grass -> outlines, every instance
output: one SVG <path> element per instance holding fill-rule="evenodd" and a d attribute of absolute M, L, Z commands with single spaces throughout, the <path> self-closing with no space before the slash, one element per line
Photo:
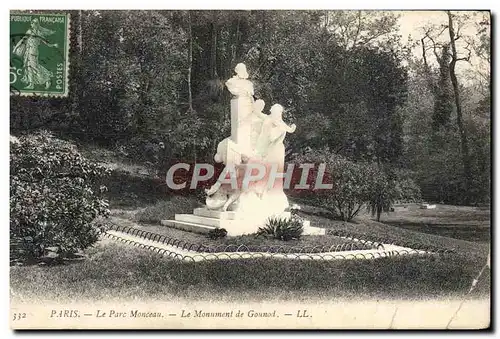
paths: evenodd
<path fill-rule="evenodd" d="M 310 299 L 337 300 L 372 298 L 405 299 L 464 296 L 479 268 L 460 257 L 421 258 L 399 257 L 357 261 L 349 260 L 327 262 L 266 259 L 215 261 L 188 263 L 165 258 L 147 250 L 105 239 L 84 252 L 88 259 L 55 266 L 13 266 L 10 271 L 12 300 L 21 302 L 66 301 L 76 300 L 80 302 L 91 301 L 142 300 L 169 301 L 182 298 L 196 300 L 241 301 L 246 298 L 253 301 L 306 300 Z M 488 269 L 473 293 L 475 297 L 487 296 L 490 288 Z"/>
<path fill-rule="evenodd" d="M 153 164 L 143 164 L 135 162 L 115 150 L 106 149 L 101 147 L 86 143 L 79 143 L 79 150 L 84 156 L 97 162 L 111 170 L 111 174 L 106 183 L 108 189 L 107 196 L 110 202 L 110 208 L 128 211 L 146 207 L 166 197 L 167 193 L 161 179 L 156 177 L 156 172 Z"/>
<path fill-rule="evenodd" d="M 466 255 L 434 258 L 399 257 L 370 261 L 306 262 L 263 259 L 256 260 L 189 263 L 175 262 L 143 253 L 125 265 L 133 271 L 145 261 L 153 267 L 139 283 L 141 292 L 139 297 L 168 298 L 172 295 L 181 298 L 217 300 L 247 298 L 254 300 L 263 299 L 291 299 L 295 300 L 315 298 L 349 299 L 356 298 L 431 298 L 435 296 L 463 296 L 468 290 L 473 279 L 484 264 L 489 251 L 489 244 L 478 240 L 474 234 L 489 225 L 489 211 L 459 207 L 454 210 L 450 207 L 446 209 L 426 210 L 412 209 L 408 212 L 398 212 L 382 215 L 382 222 L 376 222 L 368 215 L 362 215 L 349 223 L 332 219 L 326 215 L 320 216 L 315 213 L 299 213 L 310 221 L 312 226 L 345 231 L 371 238 L 386 238 L 396 242 L 406 243 L 411 242 L 451 249 Z M 210 240 L 206 236 L 156 225 L 160 219 L 174 216 L 165 212 L 168 202 L 159 202 L 147 207 L 135 215 L 128 225 L 189 242 L 215 246 L 244 243 L 250 246 L 283 244 L 283 241 L 245 236 Z M 286 243 L 291 246 L 313 246 L 331 244 L 339 237 L 319 236 L 307 236 Z M 451 238 L 457 234 L 443 233 L 441 228 L 451 225 L 463 227 L 478 226 L 462 239 Z M 485 296 L 489 293 L 490 285 L 488 269 L 473 294 Z M 136 292 L 124 279 L 119 288 L 123 296 L 132 297 Z M 191 213 L 193 207 L 190 202 L 175 208 L 172 213 Z M 423 232 L 418 228 L 411 227 L 413 223 L 426 223 L 430 225 L 429 232 Z M 140 253 L 139 249 L 129 247 L 121 249 L 125 252 Z M 149 280 L 149 274 L 154 274 L 156 280 Z M 102 279 L 116 279 L 110 276 Z"/>
<path fill-rule="evenodd" d="M 477 237 L 469 235 L 466 240 L 453 238 L 442 234 L 439 229 L 445 225 L 455 222 L 464 224 L 479 225 L 470 233 L 473 235 L 486 228 L 489 234 L 489 215 L 490 211 L 472 207 L 439 206 L 435 210 L 422 210 L 415 207 L 410 207 L 409 211 L 400 212 L 384 213 L 381 218 L 382 222 L 373 221 L 369 214 L 362 214 L 351 222 L 346 222 L 332 219 L 321 214 L 319 210 L 302 204 L 303 210 L 298 214 L 311 221 L 312 226 L 335 230 L 341 230 L 364 237 L 365 240 L 375 239 L 387 239 L 388 241 L 402 244 L 415 243 L 453 250 L 482 260 L 486 258 L 490 249 L 489 243 L 482 241 L 477 241 Z M 281 244 L 294 247 L 301 246 L 330 246 L 338 243 L 338 237 L 330 236 L 304 236 L 299 240 L 283 241 L 272 239 L 257 238 L 253 236 L 231 237 L 214 240 L 208 240 L 206 236 L 156 225 L 160 220 L 173 218 L 175 213 L 191 213 L 197 202 L 192 198 L 179 197 L 174 199 L 161 201 L 147 207 L 136 214 L 129 226 L 136 227 L 152 232 L 193 243 L 208 244 L 214 246 L 236 244 L 243 244 L 251 246 L 263 245 L 268 246 Z M 402 226 L 405 222 L 412 223 L 434 222 L 435 227 L 430 227 L 427 232 L 421 232 L 419 228 Z M 119 224 L 127 223 L 127 221 L 120 219 Z"/>
<path fill-rule="evenodd" d="M 395 257 L 372 260 L 306 261 L 270 259 L 257 259 L 188 263 L 162 257 L 154 252 L 106 239 L 99 241 L 95 247 L 85 250 L 85 260 L 70 260 L 58 265 L 36 265 L 12 266 L 10 270 L 11 294 L 13 302 L 73 301 L 90 302 L 96 300 L 111 301 L 142 300 L 167 301 L 183 299 L 193 300 L 242 301 L 285 301 L 383 299 L 462 298 L 483 265 L 489 249 L 487 244 L 455 239 L 417 232 L 360 218 L 354 223 L 347 223 L 313 215 L 304 215 L 313 225 L 333 229 L 342 229 L 367 236 L 384 237 L 454 248 L 468 256 L 416 257 Z M 196 243 L 200 241 L 209 244 L 225 244 L 245 241 L 249 244 L 266 244 L 277 241 L 272 239 L 256 239 L 252 236 L 219 239 L 214 242 L 204 236 L 156 225 L 144 225 L 140 228 Z M 471 298 L 482 298 L 490 295 L 490 270 L 486 269 Z M 316 245 L 330 238 L 319 236 L 307 236 L 302 239 Z M 120 219 L 120 225 L 137 226 L 135 221 Z"/>
<path fill-rule="evenodd" d="M 123 209 L 127 210 L 147 207 L 166 197 L 167 195 L 159 181 L 151 177 L 136 175 L 130 173 L 119 169 L 112 170 L 111 176 L 108 179 L 106 185 L 108 189 L 107 196 L 110 202 L 110 208 L 115 209 Z"/>
<path fill-rule="evenodd" d="M 424 245 L 431 245 L 439 248 L 452 249 L 460 253 L 469 255 L 473 257 L 477 257 L 481 260 L 487 257 L 490 247 L 488 243 L 470 241 L 452 238 L 429 233 L 424 233 L 409 229 L 390 225 L 372 220 L 367 215 L 363 215 L 350 222 L 339 221 L 313 214 L 301 212 L 301 216 L 311 221 L 312 226 L 335 230 L 341 230 L 364 237 L 365 240 L 376 239 L 386 239 L 390 242 L 405 244 L 410 243 L 418 243 Z M 212 246 L 233 244 L 260 245 L 277 245 L 281 244 L 287 246 L 329 246 L 337 243 L 339 237 L 329 236 L 305 236 L 298 240 L 293 240 L 286 242 L 273 239 L 256 238 L 252 236 L 231 237 L 214 240 L 209 240 L 206 236 L 153 224 L 138 223 L 134 221 L 140 219 L 157 223 L 159 218 L 136 218 L 131 221 L 120 219 L 117 224 L 140 228 L 152 232 L 193 243 L 211 244 Z M 152 213 L 156 209 L 155 205 L 148 210 Z M 190 207 L 183 212 L 192 211 Z"/>
<path fill-rule="evenodd" d="M 453 238 L 484 243 L 489 242 L 491 237 L 490 230 L 491 217 L 489 209 L 483 209 L 476 207 L 457 206 L 445 205 L 437 205 L 435 209 L 421 209 L 416 205 L 410 205 L 406 211 L 389 213 L 381 215 L 381 222 L 390 225 L 425 233 L 435 234 Z"/>
<path fill-rule="evenodd" d="M 270 301 L 274 300 L 329 299 L 397 298 L 402 299 L 462 296 L 468 291 L 472 280 L 484 264 L 489 248 L 484 238 L 474 236 L 489 227 L 489 211 L 472 210 L 440 206 L 435 210 L 413 210 L 382 215 L 382 223 L 375 222 L 364 214 L 351 223 L 338 221 L 318 215 L 302 213 L 314 226 L 346 231 L 367 237 L 386 238 L 404 243 L 413 242 L 454 249 L 468 256 L 449 256 L 432 258 L 398 257 L 359 261 L 345 260 L 327 262 L 267 259 L 259 259 L 186 263 L 159 256 L 153 252 L 105 239 L 85 251 L 83 260 L 71 260 L 59 265 L 35 265 L 11 266 L 10 273 L 12 299 L 27 302 L 50 300 L 84 301 L 105 300 L 169 300 L 182 298 L 220 301 L 249 299 Z M 104 154 L 104 161 L 115 170 L 108 183 L 111 206 L 118 214 L 131 220 L 120 219 L 120 224 L 138 225 L 143 229 L 194 243 L 221 244 L 245 243 L 249 245 L 265 245 L 284 244 L 284 241 L 247 236 L 210 240 L 204 236 L 156 225 L 161 219 L 171 218 L 176 213 L 191 213 L 196 204 L 193 199 L 168 197 L 155 178 L 130 164 L 126 166 Z M 338 237 L 318 236 L 305 236 L 301 240 L 286 242 L 292 246 L 315 246 L 332 243 Z M 473 296 L 484 296 L 490 293 L 489 270 L 485 271 Z M 469 227 L 461 239 L 453 239 L 465 228 Z"/>
<path fill-rule="evenodd" d="M 367 240 L 374 239 L 386 239 L 390 242 L 405 244 L 408 243 L 416 243 L 424 245 L 430 245 L 440 248 L 453 249 L 460 253 L 480 258 L 480 260 L 485 259 L 489 253 L 490 247 L 489 243 L 465 240 L 453 238 L 441 235 L 437 232 L 422 233 L 415 229 L 390 225 L 383 222 L 377 222 L 371 219 L 370 215 L 366 214 L 362 214 L 354 219 L 352 222 L 347 222 L 331 219 L 318 214 L 315 208 L 311 211 L 306 207 L 302 211 L 300 215 L 310 220 L 312 226 L 321 227 L 328 229 L 344 231 L 362 236 Z M 474 218 L 473 214 L 469 214 L 471 218 Z M 416 213 L 426 213 L 420 211 Z M 401 212 L 393 212 L 395 214 Z M 475 239 L 473 237 L 468 239 Z"/>
<path fill-rule="evenodd" d="M 173 219 L 176 213 L 192 213 L 194 208 L 203 206 L 195 199 L 189 197 L 179 196 L 173 196 L 168 199 L 159 201 L 154 204 L 142 209 L 136 214 L 134 219 L 139 222 L 148 223 L 160 223 L 161 220 L 169 219 Z"/>
<path fill-rule="evenodd" d="M 321 227 L 343 230 L 358 234 L 363 235 L 368 239 L 373 238 L 378 239 L 385 238 L 396 243 L 417 243 L 425 245 L 431 245 L 438 248 L 453 249 L 460 253 L 483 258 L 487 257 L 490 248 L 489 244 L 462 240 L 431 234 L 414 231 L 398 227 L 388 225 L 371 220 L 358 218 L 355 222 L 349 223 L 338 222 L 323 218 L 314 216 L 307 216 L 311 220 L 311 224 Z"/>
<path fill-rule="evenodd" d="M 276 248 L 280 247 L 285 251 L 293 250 L 299 252 L 308 252 L 312 253 L 321 251 L 325 248 L 335 247 L 344 244 L 352 243 L 352 241 L 329 235 L 319 236 L 304 236 L 299 239 L 295 240 L 284 241 L 272 238 L 252 235 L 247 235 L 214 239 L 209 239 L 206 235 L 189 232 L 184 231 L 164 226 L 147 224 L 136 224 L 129 222 L 127 226 L 136 228 L 162 235 L 175 239 L 179 239 L 194 244 L 201 244 L 208 247 L 216 248 L 217 251 L 222 251 L 226 246 L 233 245 L 245 245 L 249 251 L 257 251 L 267 247 L 271 247 Z M 124 224 L 121 220 L 116 222 L 121 225 Z M 374 248 L 374 246 L 365 248 Z"/>

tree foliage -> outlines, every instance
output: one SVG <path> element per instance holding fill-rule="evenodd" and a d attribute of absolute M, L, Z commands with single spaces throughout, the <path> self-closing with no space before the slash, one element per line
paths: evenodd
<path fill-rule="evenodd" d="M 486 12 L 466 13 L 443 12 L 443 22 L 439 25 L 425 27 L 424 37 L 421 41 L 422 59 L 412 63 L 413 72 L 409 83 L 412 88 L 410 92 L 407 120 L 407 141 L 408 159 L 416 173 L 417 179 L 425 199 L 433 201 L 457 204 L 475 204 L 489 202 L 490 175 L 489 171 L 490 159 L 489 147 L 490 143 L 490 127 L 489 60 L 487 55 L 489 36 L 489 16 Z M 462 68 L 467 64 L 472 65 L 470 72 L 464 72 Z M 420 79 L 426 79 L 428 89 L 422 85 Z M 436 68 L 432 64 L 432 54 L 434 58 Z M 433 107 L 431 111 L 426 108 L 429 104 Z M 430 124 L 434 126 L 432 130 L 426 127 Z M 471 35 L 475 28 L 477 36 Z M 420 108 L 415 106 L 418 101 Z"/>
<path fill-rule="evenodd" d="M 69 143 L 53 138 L 49 133 L 39 133 L 22 137 L 11 142 L 10 165 L 10 183 L 11 187 L 10 208 L 10 235 L 21 243 L 26 255 L 35 258 L 43 256 L 47 247 L 58 247 L 62 253 L 69 253 L 87 248 L 98 240 L 99 229 L 96 219 L 109 213 L 107 201 L 102 198 L 106 187 L 100 184 L 108 170 L 86 159 Z"/>
<path fill-rule="evenodd" d="M 332 189 L 319 189 L 307 192 L 303 197 L 328 210 L 341 220 L 350 221 L 360 213 L 364 207 L 368 207 L 376 214 L 378 220 L 382 211 L 388 211 L 396 200 L 417 200 L 421 197 L 418 186 L 414 183 L 410 172 L 396 169 L 372 162 L 364 161 L 353 161 L 341 155 L 334 153 L 327 149 L 323 149 L 319 151 L 312 150 L 296 157 L 295 161 L 302 163 L 326 164 L 327 172 L 323 181 L 332 185 Z M 309 176 L 309 183 L 316 188 L 316 173 Z"/>

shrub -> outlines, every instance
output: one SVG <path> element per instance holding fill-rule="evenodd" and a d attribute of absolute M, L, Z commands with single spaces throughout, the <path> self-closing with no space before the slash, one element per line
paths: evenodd
<path fill-rule="evenodd" d="M 420 188 L 413 179 L 407 176 L 408 175 L 400 174 L 396 183 L 397 199 L 405 201 L 420 200 L 421 198 L 421 192 Z"/>
<path fill-rule="evenodd" d="M 293 205 L 289 207 L 289 211 L 290 211 L 292 217 L 298 217 L 298 214 L 301 209 L 300 205 L 294 204 Z"/>
<path fill-rule="evenodd" d="M 210 239 L 214 240 L 226 237 L 227 235 L 227 230 L 223 228 L 217 228 L 210 230 L 208 234 L 207 235 Z"/>
<path fill-rule="evenodd" d="M 342 156 L 332 153 L 328 150 L 316 151 L 311 151 L 297 158 L 297 162 L 306 163 L 326 164 L 325 176 L 324 183 L 329 183 L 333 185 L 332 189 L 310 190 L 307 197 L 315 205 L 327 209 L 335 216 L 345 221 L 349 221 L 357 215 L 365 204 L 370 200 L 371 186 L 371 164 L 364 162 L 354 162 Z M 314 187 L 317 174 L 313 173 L 309 178 L 313 179 L 308 181 L 312 187 Z"/>
<path fill-rule="evenodd" d="M 170 219 L 174 218 L 176 213 L 192 213 L 194 208 L 200 207 L 200 204 L 196 198 L 197 197 L 188 197 L 177 195 L 178 196 L 173 196 L 166 200 L 159 201 L 155 204 L 148 207 L 140 211 L 136 214 L 135 219 L 140 222 L 153 223 L 158 223 L 162 220 Z"/>
<path fill-rule="evenodd" d="M 390 180 L 388 176 L 382 171 L 378 170 L 374 170 L 371 176 L 372 183 L 371 188 L 370 199 L 368 203 L 368 206 L 371 211 L 372 216 L 376 215 L 377 221 L 380 221 L 381 211 L 388 211 L 390 207 L 396 198 L 397 197 L 397 193 L 394 181 Z"/>
<path fill-rule="evenodd" d="M 287 219 L 283 218 L 272 217 L 268 219 L 268 220 L 265 226 L 258 229 L 257 235 L 270 236 L 276 239 L 286 241 L 294 239 L 299 239 L 303 232 L 303 225 L 301 221 L 295 218 L 291 218 Z"/>
<path fill-rule="evenodd" d="M 98 217 L 109 215 L 108 204 L 103 198 L 106 187 L 101 185 L 101 179 L 109 173 L 105 168 L 83 157 L 71 143 L 55 138 L 46 131 L 11 140 L 10 165 L 10 227 L 11 237 L 21 245 L 24 252 L 29 257 L 38 258 L 44 255 L 48 247 L 57 247 L 61 253 L 70 253 L 87 248 L 98 240 L 99 225 L 96 221 Z"/>
<path fill-rule="evenodd" d="M 383 167 L 376 163 L 361 161 L 355 162 L 337 154 L 332 153 L 327 148 L 319 151 L 310 150 L 305 154 L 297 157 L 296 161 L 302 163 L 326 163 L 325 182 L 332 183 L 332 189 L 309 191 L 307 197 L 314 205 L 327 209 L 335 216 L 345 221 L 349 221 L 361 211 L 362 207 L 367 206 L 380 220 L 380 212 L 388 210 L 395 200 L 409 200 L 420 199 L 420 189 L 411 178 L 410 174 L 390 167 Z M 309 178 L 308 183 L 313 187 L 315 183 L 316 176 L 314 172 Z"/>
<path fill-rule="evenodd" d="M 398 200 L 408 201 L 415 200 L 420 198 L 420 189 L 412 179 L 408 177 L 408 174 L 401 171 L 396 171 L 388 169 L 383 170 L 382 168 L 374 165 L 371 176 L 371 191 L 368 206 L 371 210 L 372 216 L 376 216 L 377 221 L 380 221 L 380 218 L 382 211 L 388 212 L 395 201 Z"/>

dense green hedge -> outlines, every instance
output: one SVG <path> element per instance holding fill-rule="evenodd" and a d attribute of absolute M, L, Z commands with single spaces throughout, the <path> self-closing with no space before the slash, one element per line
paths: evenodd
<path fill-rule="evenodd" d="M 11 187 L 10 206 L 10 227 L 11 237 L 19 243 L 27 256 L 37 258 L 45 255 L 47 247 L 57 247 L 61 253 L 69 253 L 86 248 L 97 241 L 99 228 L 95 221 L 98 216 L 105 216 L 109 213 L 107 201 L 101 196 L 107 188 L 99 182 L 108 172 L 105 168 L 84 158 L 72 144 L 54 138 L 48 133 L 43 132 L 11 139 L 10 166 L 10 183 Z"/>

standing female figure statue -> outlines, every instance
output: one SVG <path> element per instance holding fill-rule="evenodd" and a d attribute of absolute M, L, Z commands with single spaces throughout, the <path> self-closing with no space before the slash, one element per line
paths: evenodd
<path fill-rule="evenodd" d="M 40 64 L 38 59 L 39 55 L 39 45 L 42 43 L 50 47 L 58 47 L 57 43 L 51 44 L 47 42 L 46 37 L 54 33 L 54 31 L 48 29 L 40 26 L 39 20 L 36 18 L 32 20 L 30 27 L 26 33 L 16 45 L 13 50 L 14 54 L 22 58 L 23 62 L 22 70 L 25 72 L 21 80 L 22 82 L 27 84 L 26 89 L 34 89 L 34 85 L 44 85 L 48 89 L 50 86 L 53 73 Z"/>
<path fill-rule="evenodd" d="M 262 129 L 256 148 L 256 152 L 263 157 L 267 163 L 279 165 L 277 166 L 278 171 L 283 171 L 284 167 L 285 147 L 283 142 L 286 135 L 286 133 L 293 133 L 297 126 L 293 123 L 290 127 L 282 120 L 283 108 L 280 104 L 276 104 L 271 107 L 269 116 L 265 121 L 262 127 Z"/>

